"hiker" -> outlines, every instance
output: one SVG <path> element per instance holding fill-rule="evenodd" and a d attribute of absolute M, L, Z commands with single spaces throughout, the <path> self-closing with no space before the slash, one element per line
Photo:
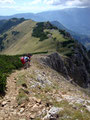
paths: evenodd
<path fill-rule="evenodd" d="M 31 56 L 33 55 L 29 54 L 28 55 L 21 57 L 21 61 L 24 66 L 24 69 L 26 69 L 30 67 Z"/>

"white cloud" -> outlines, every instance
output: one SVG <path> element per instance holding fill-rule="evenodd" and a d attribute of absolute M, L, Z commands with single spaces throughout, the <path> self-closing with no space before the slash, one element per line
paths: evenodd
<path fill-rule="evenodd" d="M 26 2 L 24 2 L 23 5 L 25 6 L 29 6 L 30 4 L 30 6 L 34 5 L 32 6 L 37 5 L 43 2 L 41 1 L 43 0 L 34 0 L 31 2 L 32 1 Z"/>
<path fill-rule="evenodd" d="M 90 6 L 90 0 L 44 0 L 44 4 L 45 3 L 49 5 L 56 5 L 54 6 L 58 5 L 69 6 L 74 6 L 81 7 L 79 6 L 88 7 Z"/>
<path fill-rule="evenodd" d="M 34 1 L 30 3 L 32 4 L 36 4 L 41 3 L 42 0 L 34 0 Z"/>
<path fill-rule="evenodd" d="M 66 5 L 74 6 L 78 6 L 89 7 L 90 5 L 90 0 L 68 0 L 66 3 Z"/>
<path fill-rule="evenodd" d="M 61 4 L 61 0 L 44 0 L 44 4 L 45 3 L 49 5 L 54 5 Z"/>
<path fill-rule="evenodd" d="M 13 0 L 0 0 L 0 4 L 15 4 L 15 1 Z"/>

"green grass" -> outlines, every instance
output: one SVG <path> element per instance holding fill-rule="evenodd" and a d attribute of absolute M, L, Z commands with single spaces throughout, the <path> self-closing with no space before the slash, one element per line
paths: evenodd
<path fill-rule="evenodd" d="M 19 105 L 25 102 L 29 101 L 29 99 L 26 93 L 27 91 L 21 88 L 20 90 L 19 88 L 19 93 L 17 97 L 17 99 L 18 105 Z"/>
<path fill-rule="evenodd" d="M 18 77 L 18 78 L 16 82 L 17 86 L 22 86 L 22 85 L 27 83 L 26 78 L 25 80 L 25 75 L 21 75 L 19 76 Z"/>
<path fill-rule="evenodd" d="M 9 30 L 5 33 L 3 34 L 7 34 L 7 36 L 3 41 L 4 46 L 4 50 L 0 53 L 4 54 L 13 55 L 19 54 L 32 53 L 40 53 L 48 51 L 48 53 L 54 52 L 56 51 L 62 54 L 62 55 L 66 55 L 68 56 L 72 54 L 73 54 L 72 47 L 74 46 L 74 42 L 72 39 L 72 42 L 70 37 L 67 37 L 67 33 L 64 31 L 62 31 L 62 32 L 55 27 L 52 26 L 49 22 L 43 23 L 37 23 L 31 20 L 27 20 L 13 28 Z M 11 33 L 13 33 L 14 30 L 15 35 Z M 41 36 L 45 35 L 44 36 L 44 37 Z M 42 40 L 40 39 L 43 38 Z M 16 34 L 17 33 L 19 34 Z"/>

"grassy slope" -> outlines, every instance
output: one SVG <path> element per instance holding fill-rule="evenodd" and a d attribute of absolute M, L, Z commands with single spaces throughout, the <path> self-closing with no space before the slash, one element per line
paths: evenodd
<path fill-rule="evenodd" d="M 20 24 L 14 28 L 13 28 L 9 31 L 7 32 L 8 36 L 6 41 L 5 39 L 5 42 L 4 42 L 6 45 L 5 46 L 9 49 L 7 49 L 3 52 L 7 54 L 9 53 L 10 54 L 14 54 L 17 53 L 15 54 L 23 53 L 25 50 L 27 53 L 29 46 L 31 49 L 32 45 L 31 46 L 32 40 L 34 45 L 34 42 L 32 37 L 31 39 L 32 27 L 34 27 L 36 23 L 31 21 L 31 20 L 27 21 L 26 21 Z M 20 33 L 18 35 L 14 36 L 10 33 L 13 31 L 19 31 Z M 6 43 L 7 40 L 11 41 L 8 43 L 8 47 L 7 45 L 7 42 Z"/>
<path fill-rule="evenodd" d="M 34 27 L 35 27 L 36 24 L 37 23 L 31 20 L 28 20 L 20 24 L 15 27 L 11 28 L 10 30 L 5 33 L 9 35 L 7 37 L 4 41 L 5 49 L 2 53 L 3 54 L 7 54 L 11 55 L 15 54 L 19 54 L 31 52 L 38 52 L 47 51 L 51 52 L 56 51 L 56 45 L 58 41 L 63 42 L 61 41 L 66 41 L 69 39 L 66 39 L 60 34 L 58 30 L 46 30 L 46 29 L 43 31 L 49 31 L 49 33 L 52 33 L 52 37 L 50 39 L 50 37 L 47 39 L 43 41 L 38 41 L 41 39 L 34 37 L 32 37 L 32 32 Z M 12 35 L 12 31 L 17 31 L 20 33 L 16 35 L 14 35 L 16 36 Z M 65 49 L 65 51 L 68 51 L 67 48 L 62 49 L 64 48 L 62 48 L 61 51 L 62 53 L 64 49 Z M 56 36 L 56 40 L 54 42 L 53 38 L 55 38 Z"/>
<path fill-rule="evenodd" d="M 63 77 L 62 75 L 48 67 L 40 63 L 40 59 L 38 58 L 42 58 L 42 55 L 36 55 L 32 57 L 31 63 L 31 67 L 27 69 L 18 70 L 11 74 L 7 79 L 7 89 L 6 93 L 7 93 L 2 101 L 8 101 L 5 107 L 0 107 L 0 118 L 6 119 L 6 114 L 7 116 L 7 120 L 18 120 L 23 118 L 24 119 L 30 119 L 31 115 L 33 116 L 34 115 L 35 116 L 34 120 L 42 120 L 47 113 L 51 108 L 52 107 L 59 107 L 64 109 L 60 111 L 58 120 L 90 120 L 90 113 L 85 106 L 86 105 L 90 106 L 90 98 L 87 93 L 86 95 L 86 90 L 83 89 L 78 86 L 76 86 L 72 84 Z M 16 112 L 13 115 L 13 111 L 11 114 L 11 109 Z M 24 111 L 20 113 L 20 111 L 23 107 L 24 109 Z M 37 79 L 39 78 L 43 78 L 41 80 Z M 13 107 L 12 109 L 12 105 L 18 107 Z M 88 102 L 84 102 L 87 100 L 88 100 Z M 83 103 L 82 101 L 83 99 Z"/>
<path fill-rule="evenodd" d="M 24 103 L 27 109 L 25 109 L 23 117 L 25 118 L 25 115 L 32 113 L 31 111 L 33 106 L 37 105 L 36 104 L 32 98 L 34 98 L 37 100 L 41 100 L 41 104 L 38 104 L 37 110 L 36 108 L 34 108 L 33 113 L 34 114 L 36 114 L 35 120 L 42 120 L 42 119 L 46 114 L 47 113 L 42 114 L 39 115 L 38 112 L 39 111 L 42 113 L 41 110 L 42 112 L 43 107 L 45 110 L 49 110 L 52 106 L 57 107 L 63 108 L 63 111 L 60 112 L 58 120 L 77 120 L 75 119 L 82 120 L 88 120 L 90 119 L 90 115 L 86 108 L 84 107 L 83 103 L 72 103 L 73 99 L 74 100 L 76 101 L 80 99 L 88 100 L 90 99 L 88 95 L 85 95 L 87 94 L 83 92 L 83 89 L 78 86 L 75 86 L 68 82 L 68 81 L 55 71 L 44 65 L 40 64 L 40 61 L 37 59 L 41 57 L 40 55 L 36 55 L 38 56 L 33 56 L 32 59 L 31 63 L 32 65 L 30 68 L 30 69 L 18 71 L 17 74 L 14 79 L 15 79 L 17 88 L 15 91 L 19 90 L 18 91 L 18 94 L 17 99 L 18 107 Z M 44 84 L 37 80 L 39 75 L 42 76 L 42 81 L 44 81 Z M 30 107 L 25 103 L 30 103 L 31 105 L 31 107 Z M 27 88 L 22 87 L 23 85 L 23 84 L 27 86 Z M 48 85 L 47 80 L 50 81 L 51 84 L 49 84 Z M 69 101 L 68 98 L 68 97 L 69 95 L 69 98 L 74 98 Z M 47 104 L 49 104 L 49 107 L 47 107 Z M 28 95 L 27 92 L 30 92 Z M 64 96 L 67 96 L 65 99 Z M 15 92 L 11 93 L 14 94 L 14 93 Z M 19 118 L 17 115 L 16 118 L 18 117 Z M 42 86 L 45 85 L 44 87 Z M 39 106 L 44 106 L 42 107 Z M 13 118 L 15 117 L 14 115 Z M 75 99 L 77 98 L 77 100 Z M 62 101 L 59 101 L 60 100 Z"/>

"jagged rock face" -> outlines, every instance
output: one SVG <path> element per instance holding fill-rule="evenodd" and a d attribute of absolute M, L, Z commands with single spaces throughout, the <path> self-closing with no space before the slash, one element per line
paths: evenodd
<path fill-rule="evenodd" d="M 68 76 L 68 72 L 66 68 L 63 60 L 61 56 L 57 53 L 52 53 L 54 54 L 49 55 L 45 58 L 43 59 L 42 57 L 42 60 L 44 63 L 45 64 L 52 68 L 53 69 L 61 73 L 62 73 L 62 75 L 68 79 L 69 79 Z"/>
<path fill-rule="evenodd" d="M 87 55 L 87 53 L 85 49 L 84 49 L 82 45 L 78 44 L 78 47 L 75 48 L 75 51 L 73 55 L 69 58 L 67 57 L 63 59 L 58 53 L 54 53 L 50 55 L 49 55 L 45 58 L 41 60 L 45 63 L 43 64 L 45 64 L 59 72 L 62 73 L 63 76 L 69 80 L 69 78 L 72 78 L 74 82 L 81 86 L 82 87 L 86 88 L 87 87 L 89 86 L 90 82 L 90 61 Z"/>
<path fill-rule="evenodd" d="M 83 87 L 87 87 L 89 85 L 90 81 L 90 60 L 88 56 L 87 57 L 87 52 L 81 44 L 78 44 L 76 48 L 75 47 L 75 52 L 73 56 L 70 58 L 69 63 L 70 64 L 72 65 L 69 65 L 69 70 L 71 67 L 71 71 L 68 70 L 69 75 L 73 78 L 76 83 Z M 66 66 L 67 68 L 67 65 Z"/>

